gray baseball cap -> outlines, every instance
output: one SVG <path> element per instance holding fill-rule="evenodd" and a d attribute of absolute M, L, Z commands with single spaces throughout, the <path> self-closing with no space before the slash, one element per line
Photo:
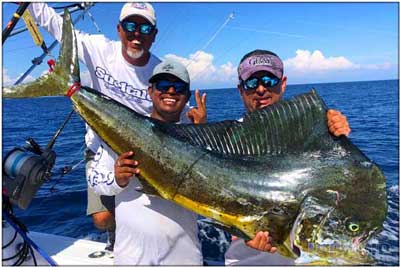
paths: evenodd
<path fill-rule="evenodd" d="M 154 68 L 153 73 L 149 81 L 151 84 L 155 79 L 156 77 L 162 74 L 170 74 L 189 84 L 190 84 L 190 81 L 189 74 L 185 66 L 179 62 L 174 60 L 168 59 L 166 59 L 166 60 L 160 63 Z"/>

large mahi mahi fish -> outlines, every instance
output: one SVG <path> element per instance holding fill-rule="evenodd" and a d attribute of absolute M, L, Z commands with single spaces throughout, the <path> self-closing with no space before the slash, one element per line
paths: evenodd
<path fill-rule="evenodd" d="M 326 123 L 326 106 L 315 91 L 276 104 L 259 111 L 247 114 L 242 122 L 230 121 L 197 125 L 182 125 L 166 124 L 140 115 L 126 107 L 92 89 L 83 86 L 70 97 L 75 108 L 81 116 L 117 154 L 131 150 L 135 151 L 136 158 L 140 163 L 141 174 L 139 178 L 145 191 L 154 193 L 207 217 L 212 218 L 230 232 L 252 239 L 259 230 L 269 230 L 274 244 L 282 255 L 295 258 L 301 255 L 296 263 L 333 264 L 357 264 L 372 263 L 363 248 L 370 237 L 380 231 L 387 211 L 385 178 L 379 168 L 345 137 L 335 138 L 328 133 Z M 76 41 L 69 15 L 66 11 L 64 19 L 62 48 L 60 52 L 60 73 L 63 79 L 51 94 L 58 94 L 67 89 L 70 84 L 79 82 L 79 70 Z M 20 89 L 17 97 L 31 96 Z M 47 86 L 43 78 L 40 83 L 29 87 Z"/>

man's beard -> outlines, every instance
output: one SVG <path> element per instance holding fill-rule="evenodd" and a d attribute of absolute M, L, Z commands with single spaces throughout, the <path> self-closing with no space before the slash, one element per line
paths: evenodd
<path fill-rule="evenodd" d="M 128 56 L 132 59 L 136 60 L 137 59 L 141 58 L 143 56 L 144 52 L 144 51 L 142 48 L 140 51 L 134 52 L 128 49 L 126 51 Z"/>

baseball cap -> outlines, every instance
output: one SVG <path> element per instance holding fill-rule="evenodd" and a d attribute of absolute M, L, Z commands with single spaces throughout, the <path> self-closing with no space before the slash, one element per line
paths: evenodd
<path fill-rule="evenodd" d="M 160 63 L 154 68 L 153 73 L 149 81 L 151 84 L 156 78 L 156 77 L 162 74 L 169 74 L 173 75 L 188 84 L 190 84 L 190 81 L 189 74 L 185 66 L 175 60 L 167 59 L 166 60 Z"/>
<path fill-rule="evenodd" d="M 142 2 L 136 2 L 132 3 L 127 3 L 122 7 L 119 20 L 122 21 L 128 17 L 134 15 L 141 16 L 148 20 L 153 26 L 156 25 L 156 18 L 154 9 L 151 4 Z"/>
<path fill-rule="evenodd" d="M 260 54 L 252 55 L 247 58 L 241 62 L 238 68 L 238 74 L 240 79 L 244 81 L 248 79 L 251 75 L 259 71 L 266 71 L 271 73 L 277 77 L 277 78 L 281 79 L 283 75 L 283 62 L 277 55 L 267 54 Z"/>

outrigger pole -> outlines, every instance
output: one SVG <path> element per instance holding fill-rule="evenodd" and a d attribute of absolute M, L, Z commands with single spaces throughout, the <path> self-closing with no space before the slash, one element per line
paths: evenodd
<path fill-rule="evenodd" d="M 6 28 L 3 30 L 2 35 L 2 43 L 3 45 L 5 41 L 9 36 L 11 32 L 14 28 L 16 24 L 25 11 L 28 6 L 29 6 L 30 2 L 23 2 L 18 8 L 16 12 L 14 13 L 12 18 L 11 19 L 7 24 Z"/>
<path fill-rule="evenodd" d="M 29 29 L 25 26 L 17 28 L 15 30 L 10 33 L 8 37 L 11 37 L 18 34 L 28 30 Z M 74 13 L 83 9 L 81 8 L 83 7 L 75 5 L 72 7 L 68 7 L 69 11 L 70 14 Z M 60 12 L 59 15 L 62 15 L 63 13 L 64 12 Z M 4 44 L 4 41 L 3 42 Z"/>
<path fill-rule="evenodd" d="M 33 59 L 32 62 L 32 66 L 13 84 L 16 85 L 20 83 L 33 71 L 35 67 L 41 64 L 43 60 L 48 54 L 46 53 L 42 53 L 42 55 Z M 82 19 L 85 14 L 94 4 L 95 3 L 82 3 L 82 5 L 83 9 L 81 14 L 73 21 L 73 24 L 75 24 L 81 19 Z M 50 52 L 58 43 L 58 41 L 56 39 L 48 48 L 48 52 Z"/>

